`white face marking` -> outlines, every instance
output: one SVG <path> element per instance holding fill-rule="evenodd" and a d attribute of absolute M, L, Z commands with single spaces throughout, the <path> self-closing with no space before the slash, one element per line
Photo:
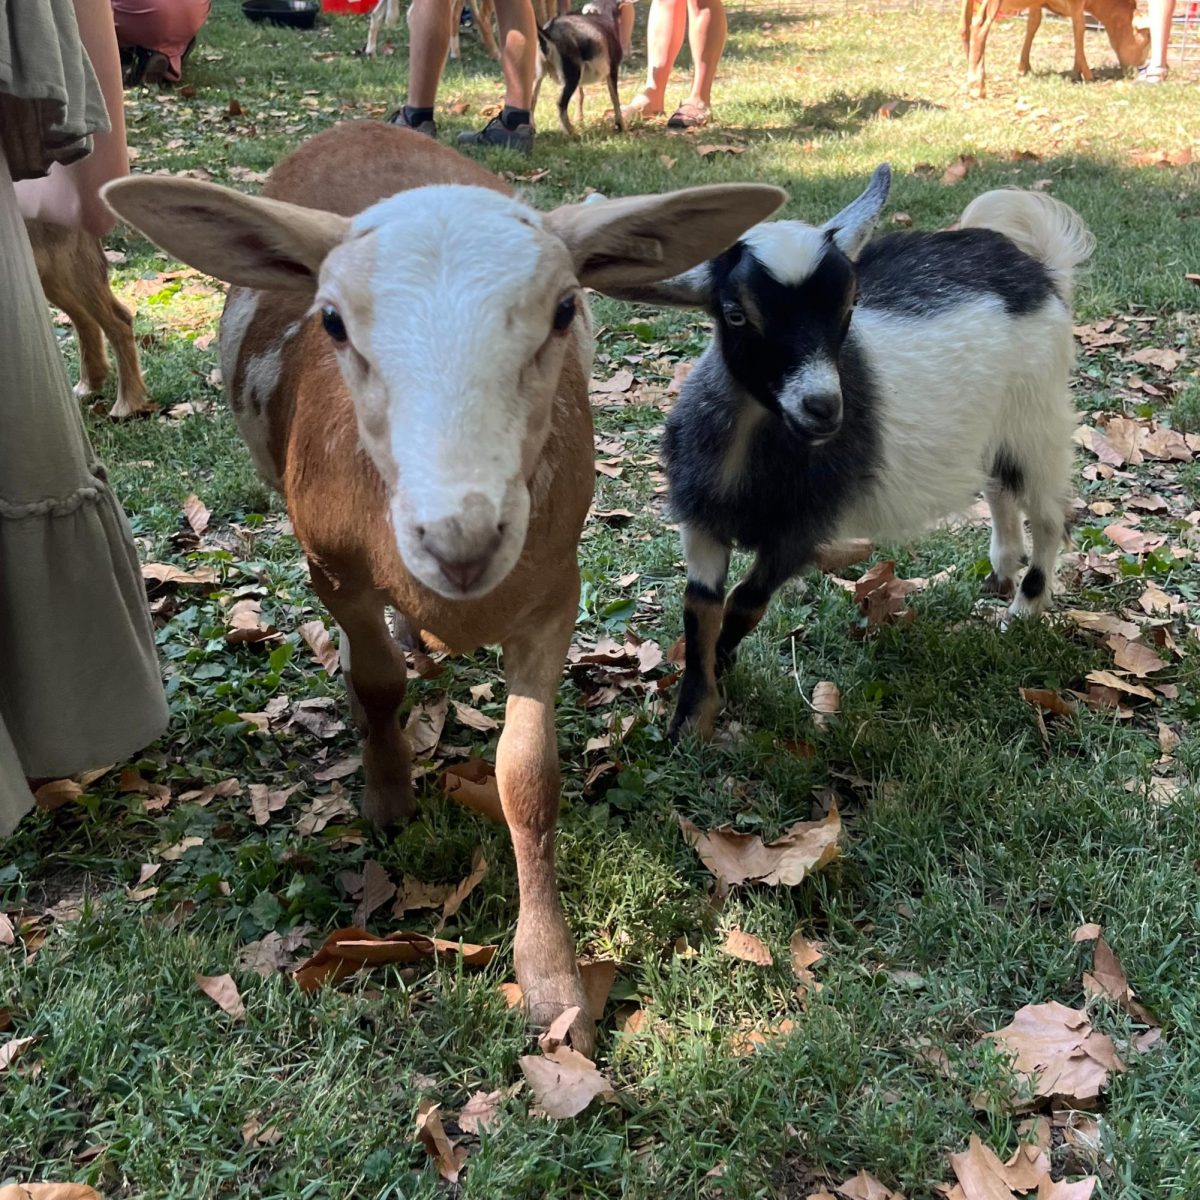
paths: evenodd
<path fill-rule="evenodd" d="M 786 378 L 778 396 L 779 404 L 783 411 L 794 419 L 803 422 L 811 415 L 805 411 L 805 401 L 812 397 L 841 395 L 840 378 L 836 365 L 828 359 L 822 356 L 812 358 Z"/>
<path fill-rule="evenodd" d="M 354 400 L 362 443 L 388 486 L 393 528 L 404 563 L 426 585 L 451 599 L 486 594 L 510 572 L 523 550 L 529 515 L 528 483 L 550 425 L 551 409 L 569 336 L 556 335 L 551 328 L 559 300 L 572 295 L 580 312 L 584 306 L 566 247 L 543 231 L 539 215 L 517 201 L 486 189 L 442 185 L 401 192 L 356 216 L 349 237 L 324 262 L 315 307 L 332 306 L 342 318 L 349 340 L 336 346 L 339 364 Z M 446 561 L 487 563 L 481 574 L 465 585 L 446 575 Z"/>
<path fill-rule="evenodd" d="M 800 284 L 811 275 L 828 248 L 828 241 L 824 232 L 798 221 L 776 221 L 755 226 L 743 236 L 743 242 L 750 248 L 758 262 L 779 282 L 786 285 Z"/>

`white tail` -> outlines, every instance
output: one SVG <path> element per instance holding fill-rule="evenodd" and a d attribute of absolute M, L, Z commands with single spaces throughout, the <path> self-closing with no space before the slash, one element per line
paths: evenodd
<path fill-rule="evenodd" d="M 1024 251 L 1045 264 L 1053 275 L 1064 300 L 1069 302 L 1077 269 L 1090 258 L 1095 248 L 1095 238 L 1076 211 L 1064 203 L 1043 193 L 1011 188 L 990 191 L 979 196 L 968 205 L 959 222 L 960 227 L 988 228 L 1006 235 Z"/>

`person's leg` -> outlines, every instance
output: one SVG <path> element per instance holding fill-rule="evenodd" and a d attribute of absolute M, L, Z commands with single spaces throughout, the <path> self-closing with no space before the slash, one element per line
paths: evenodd
<path fill-rule="evenodd" d="M 707 109 L 710 103 L 711 91 L 719 61 L 725 45 L 727 33 L 727 22 L 722 0 L 688 0 L 688 38 L 694 66 L 692 89 L 687 102 L 701 104 Z"/>
<path fill-rule="evenodd" d="M 495 0 L 495 9 L 500 32 L 502 69 L 505 81 L 505 107 L 528 113 L 532 92 L 537 56 L 537 31 L 530 0 Z"/>
<path fill-rule="evenodd" d="M 669 76 L 684 40 L 687 18 L 687 0 L 651 0 L 647 24 L 647 77 L 643 89 L 625 109 L 627 118 L 639 114 L 650 116 L 663 112 Z"/>
<path fill-rule="evenodd" d="M 406 104 L 387 119 L 393 123 L 413 127 L 434 135 L 433 113 L 437 92 L 451 37 L 451 10 L 447 0 L 413 0 L 407 18 L 410 36 L 409 59 L 409 82 Z"/>
<path fill-rule="evenodd" d="M 1150 36 L 1150 49 L 1144 75 L 1157 79 L 1165 76 L 1167 69 L 1167 53 L 1175 5 L 1175 0 L 1149 0 L 1148 17 L 1148 24 Z"/>
<path fill-rule="evenodd" d="M 458 140 L 462 145 L 494 145 L 527 153 L 532 149 L 533 135 L 531 108 L 537 60 L 537 30 L 531 0 L 495 0 L 495 11 L 500 32 L 502 68 L 505 81 L 505 104 L 501 112 L 480 131 L 460 134 Z"/>

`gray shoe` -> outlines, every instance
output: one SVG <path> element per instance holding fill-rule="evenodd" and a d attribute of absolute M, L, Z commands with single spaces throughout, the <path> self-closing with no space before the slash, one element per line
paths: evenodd
<path fill-rule="evenodd" d="M 494 146 L 514 150 L 528 155 L 532 150 L 534 135 L 533 127 L 529 124 L 522 124 L 513 129 L 508 129 L 497 115 L 482 130 L 475 132 L 465 132 L 458 135 L 457 141 L 460 146 Z"/>
<path fill-rule="evenodd" d="M 437 129 L 436 122 L 432 119 L 424 121 L 417 125 L 410 125 L 405 117 L 404 109 L 400 108 L 387 116 L 385 122 L 403 128 L 411 128 L 417 132 L 436 140 L 437 136 Z"/>

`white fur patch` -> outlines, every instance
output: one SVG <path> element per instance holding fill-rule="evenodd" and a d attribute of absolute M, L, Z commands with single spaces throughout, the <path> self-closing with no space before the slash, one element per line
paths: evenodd
<path fill-rule="evenodd" d="M 749 247 L 760 264 L 779 282 L 786 285 L 800 284 L 811 275 L 828 248 L 828 241 L 823 231 L 798 221 L 776 221 L 757 225 L 744 235 L 742 241 Z"/>
<path fill-rule="evenodd" d="M 803 416 L 804 402 L 807 397 L 818 395 L 841 394 L 840 378 L 836 365 L 823 357 L 816 357 L 805 362 L 785 380 L 779 395 L 779 406 L 798 420 Z"/>
<path fill-rule="evenodd" d="M 1070 313 L 1056 297 L 1030 315 L 1010 316 L 998 297 L 984 295 L 925 319 L 869 308 L 856 309 L 851 334 L 863 350 L 881 395 L 877 421 L 881 443 L 882 465 L 838 526 L 838 537 L 863 536 L 878 540 L 903 540 L 920 532 L 945 515 L 969 510 L 1001 446 L 1021 468 L 1026 493 L 1061 522 L 1070 476 L 1075 416 L 1067 388 L 1074 355 Z"/>
<path fill-rule="evenodd" d="M 687 566 L 688 581 L 700 584 L 712 592 L 719 594 L 723 592 L 730 559 L 730 549 L 717 541 L 706 532 L 685 523 L 679 526 L 683 551 Z"/>

